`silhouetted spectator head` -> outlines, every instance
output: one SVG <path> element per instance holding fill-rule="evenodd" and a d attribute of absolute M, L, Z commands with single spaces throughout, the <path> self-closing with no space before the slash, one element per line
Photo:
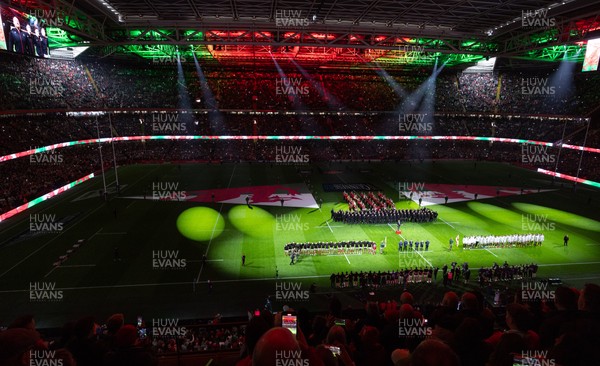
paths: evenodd
<path fill-rule="evenodd" d="M 578 306 L 579 310 L 588 311 L 594 313 L 600 313 L 600 286 L 593 284 L 589 283 L 585 285 L 580 294 L 578 302 Z"/>
<path fill-rule="evenodd" d="M 410 364 L 410 353 L 408 349 L 396 349 L 392 352 L 391 357 L 391 359 L 394 366 L 409 366 Z"/>
<path fill-rule="evenodd" d="M 387 309 L 384 313 L 384 317 L 387 322 L 392 324 L 397 322 L 400 316 L 400 314 L 398 310 L 394 308 L 389 308 L 391 309 Z"/>
<path fill-rule="evenodd" d="M 470 292 L 466 292 L 462 295 L 461 300 L 461 309 L 463 310 L 467 310 L 478 311 L 479 309 L 478 299 L 477 299 L 476 295 Z"/>
<path fill-rule="evenodd" d="M 8 327 L 9 329 L 14 328 L 24 328 L 32 330 L 35 330 L 35 323 L 34 316 L 32 315 L 24 315 L 15 319 Z"/>
<path fill-rule="evenodd" d="M 445 306 L 454 309 L 456 309 L 458 305 L 459 300 L 458 296 L 455 292 L 451 291 L 449 291 L 444 294 L 444 296 L 442 300 L 442 306 Z"/>
<path fill-rule="evenodd" d="M 523 332 L 528 330 L 532 321 L 532 317 L 530 313 L 524 305 L 515 303 L 507 304 L 506 311 L 506 322 L 508 327 L 513 330 L 518 330 Z"/>
<path fill-rule="evenodd" d="M 341 317 L 342 305 L 340 301 L 337 297 L 333 296 L 330 301 L 329 304 L 329 310 L 330 314 L 336 317 Z"/>
<path fill-rule="evenodd" d="M 282 363 L 277 360 L 286 360 L 295 359 L 300 351 L 299 345 L 293 334 L 288 329 L 277 327 L 269 330 L 259 339 L 254 350 L 252 358 L 252 366 L 275 366 Z"/>
<path fill-rule="evenodd" d="M 138 332 L 136 327 L 132 325 L 125 325 L 116 332 L 115 337 L 115 346 L 120 348 L 131 347 L 135 345 L 138 338 Z"/>
<path fill-rule="evenodd" d="M 336 357 L 330 349 L 323 345 L 320 345 L 315 348 L 315 353 L 317 357 L 323 364 L 323 366 L 338 366 L 340 365 Z"/>
<path fill-rule="evenodd" d="M 400 319 L 413 318 L 414 312 L 414 308 L 409 304 L 404 304 L 400 307 L 399 312 Z"/>
<path fill-rule="evenodd" d="M 460 362 L 458 357 L 454 351 L 447 345 L 440 341 L 431 339 L 421 342 L 415 349 L 411 356 L 411 366 L 459 366 Z"/>
<path fill-rule="evenodd" d="M 74 329 L 74 333 L 77 338 L 84 339 L 89 338 L 94 335 L 96 325 L 93 317 L 89 316 L 78 320 L 75 324 Z"/>
<path fill-rule="evenodd" d="M 403 304 L 408 304 L 412 305 L 414 301 L 414 297 L 413 296 L 410 292 L 406 291 L 405 291 L 401 294 L 400 299 L 400 303 Z"/>
<path fill-rule="evenodd" d="M 246 328 L 245 342 L 248 353 L 248 355 L 252 355 L 256 344 L 262 335 L 266 333 L 270 328 L 269 324 L 265 320 L 264 318 L 259 316 L 260 317 L 253 317 Z"/>
<path fill-rule="evenodd" d="M 558 286 L 555 291 L 555 297 L 554 302 L 558 310 L 564 310 L 573 311 L 577 310 L 578 304 L 579 292 L 577 289 L 571 288 L 564 286 Z"/>
<path fill-rule="evenodd" d="M 359 334 L 360 338 L 362 344 L 368 347 L 376 344 L 379 343 L 379 331 L 376 327 L 370 326 L 364 325 L 366 326 L 363 326 Z"/>
<path fill-rule="evenodd" d="M 337 325 L 330 328 L 328 334 L 327 333 L 326 343 L 330 345 L 334 345 L 339 343 L 342 344 L 346 345 L 346 333 L 343 327 Z"/>
<path fill-rule="evenodd" d="M 457 328 L 455 332 L 455 338 L 458 342 L 470 345 L 476 345 L 484 339 L 484 336 L 481 324 L 477 319 L 470 317 L 466 317 Z"/>
<path fill-rule="evenodd" d="M 40 338 L 39 333 L 31 329 L 21 328 L 13 328 L 0 332 L 0 365 L 7 366 L 24 366 L 30 364 L 30 351 L 38 341 Z"/>
<path fill-rule="evenodd" d="M 57 364 L 63 366 L 77 366 L 76 360 L 75 359 L 71 352 L 64 348 L 60 348 L 62 349 L 57 349 L 54 354 L 54 360 L 61 361 L 55 363 L 49 362 L 49 364 Z"/>
<path fill-rule="evenodd" d="M 121 313 L 111 315 L 106 322 L 107 332 L 110 334 L 115 334 L 124 324 L 124 315 Z"/>

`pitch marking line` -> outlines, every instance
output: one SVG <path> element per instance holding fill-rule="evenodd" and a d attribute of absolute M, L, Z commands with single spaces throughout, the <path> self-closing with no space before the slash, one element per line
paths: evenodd
<path fill-rule="evenodd" d="M 57 267 L 60 268 L 70 268 L 87 267 L 94 267 L 97 265 L 95 264 L 84 264 L 82 265 L 62 265 Z"/>
<path fill-rule="evenodd" d="M 103 207 L 102 205 L 98 206 L 98 207 L 91 211 L 75 224 L 71 226 L 65 230 L 61 231 L 58 235 L 48 241 L 44 244 L 11 267 L 1 274 L 0 273 L 0 277 L 4 276 L 7 273 L 18 266 L 32 256 L 47 246 L 62 235 L 75 227 L 77 223 L 81 223 L 85 219 L 93 213 Z M 92 236 L 96 235 L 101 229 L 97 233 Z"/>
<path fill-rule="evenodd" d="M 333 231 L 331 227 L 328 222 L 327 220 L 326 222 L 327 226 L 331 232 L 332 234 L 333 232 Z"/>
<path fill-rule="evenodd" d="M 450 223 L 446 221 L 442 218 L 440 216 L 440 220 L 442 221 L 455 230 L 457 229 Z"/>
<path fill-rule="evenodd" d="M 222 262 L 225 260 L 223 259 L 207 259 L 206 262 Z M 189 260 L 186 262 L 192 263 L 199 262 L 203 262 L 203 260 Z"/>
<path fill-rule="evenodd" d="M 484 248 L 484 250 L 485 250 L 491 254 L 498 258 L 498 255 L 497 255 L 489 250 L 490 249 Z"/>
<path fill-rule="evenodd" d="M 434 267 L 433 266 L 431 263 L 431 262 L 428 261 L 420 252 L 416 251 L 417 254 L 424 260 L 428 263 L 430 267 Z"/>
<path fill-rule="evenodd" d="M 197 283 L 194 281 L 190 282 L 181 282 L 159 283 L 137 284 L 113 285 L 91 286 L 56 288 L 56 290 L 83 290 L 104 289 L 127 288 L 142 287 L 165 286 L 171 286 L 195 284 Z M 300 279 L 323 278 L 329 278 L 331 275 L 314 275 L 312 276 L 282 277 L 277 277 L 249 279 L 214 280 L 210 283 L 223 283 L 240 282 L 263 281 L 273 281 L 285 279 Z M 15 293 L 30 292 L 27 288 L 26 290 L 1 290 L 0 293 Z M 200 283 L 207 283 L 207 281 L 201 281 Z"/>
<path fill-rule="evenodd" d="M 214 224 L 210 239 L 206 250 L 205 255 L 208 255 L 209 250 L 213 239 L 215 230 L 220 217 L 221 217 L 221 214 L 224 203 L 221 203 L 219 211 L 219 215 L 217 219 Z M 234 167 L 228 183 L 227 188 L 230 188 L 231 183 L 237 166 L 235 164 Z M 202 264 L 197 277 L 195 283 L 199 283 L 199 280 L 204 266 L 204 262 Z"/>
<path fill-rule="evenodd" d="M 585 265 L 600 264 L 600 262 L 577 262 L 575 263 L 569 263 L 551 264 L 539 264 L 538 267 L 543 267 L 560 266 L 579 265 Z"/>
<path fill-rule="evenodd" d="M 51 269 L 44 277 L 45 278 L 52 273 L 55 269 L 60 268 L 67 268 L 86 267 L 94 267 L 97 265 L 93 264 L 88 264 L 90 265 L 66 265 L 56 266 Z"/>
<path fill-rule="evenodd" d="M 344 256 L 349 264 L 351 264 L 348 258 L 344 252 Z"/>

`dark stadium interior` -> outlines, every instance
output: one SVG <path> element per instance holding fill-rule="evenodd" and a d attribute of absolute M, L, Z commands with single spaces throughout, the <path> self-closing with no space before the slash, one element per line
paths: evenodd
<path fill-rule="evenodd" d="M 600 366 L 600 38 L 600 0 L 0 0 L 0 361 L 0 366 L 243 365 L 362 366 Z"/>

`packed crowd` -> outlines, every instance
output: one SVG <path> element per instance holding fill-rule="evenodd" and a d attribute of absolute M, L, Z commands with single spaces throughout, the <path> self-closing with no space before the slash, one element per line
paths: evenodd
<path fill-rule="evenodd" d="M 498 161 L 553 170 L 556 164 L 525 164 L 521 161 L 523 154 L 520 146 L 482 142 L 458 141 L 341 141 L 294 141 L 294 145 L 302 149 L 302 154 L 308 154 L 310 163 L 323 164 L 333 164 L 340 162 L 408 161 L 417 164 L 425 160 L 465 159 L 477 161 Z M 99 174 L 101 167 L 97 143 L 59 149 L 41 156 L 34 155 L 0 163 L 0 213 L 15 207 L 92 172 Z M 241 140 L 217 141 L 213 140 L 193 141 L 146 140 L 115 143 L 116 160 L 119 166 L 148 163 L 216 163 L 262 162 L 274 165 L 278 164 L 273 157 L 280 142 L 276 141 L 253 141 Z M 596 154 L 584 153 L 579 176 L 588 179 L 600 181 L 600 166 Z M 558 172 L 576 175 L 580 152 L 562 149 L 558 165 Z M 360 223 L 367 218 L 365 213 L 352 213 L 345 211 L 334 211 L 332 216 L 341 221 Z M 397 211 L 380 210 L 368 219 L 386 221 L 391 224 L 397 224 Z M 109 169 L 113 164 L 112 147 L 103 143 L 103 160 L 105 169 Z M 549 149 L 547 153 L 558 157 L 558 149 Z M 54 161 L 51 155 L 63 156 L 61 161 Z M 32 141 L 25 148 L 40 146 Z M 14 133 L 9 131 L 8 135 L 17 140 Z M 61 132 L 49 128 L 49 133 Z M 0 140 L 4 140 L 7 135 L 0 135 Z"/>
<path fill-rule="evenodd" d="M 554 297 L 548 302 L 514 296 L 497 316 L 478 289 L 464 292 L 447 291 L 432 302 L 418 302 L 410 291 L 403 291 L 398 298 L 377 300 L 369 297 L 360 312 L 345 308 L 337 297 L 331 297 L 328 313 L 312 314 L 304 309 L 296 310 L 286 305 L 285 312 L 257 311 L 242 330 L 226 324 L 216 327 L 214 337 L 229 339 L 241 346 L 237 366 L 268 366 L 285 364 L 381 366 L 500 366 L 517 364 L 541 364 L 571 366 L 596 365 L 600 363 L 597 345 L 600 341 L 597 330 L 600 326 L 600 285 L 587 284 L 580 290 L 563 286 L 553 288 Z M 8 366 L 22 366 L 32 364 L 59 364 L 65 366 L 87 366 L 156 365 L 161 352 L 155 348 L 161 341 L 150 336 L 144 339 L 137 326 L 125 323 L 122 313 L 109 317 L 106 327 L 99 328 L 91 316 L 66 324 L 59 339 L 50 339 L 40 336 L 32 316 L 21 317 L 0 333 L 0 364 Z M 401 277 L 399 272 L 379 276 L 359 274 L 335 276 L 333 283 L 353 283 L 365 277 L 373 283 L 387 283 Z M 289 313 L 297 314 L 297 335 L 282 327 L 282 316 Z M 175 344 L 180 345 L 182 341 L 174 341 L 166 352 L 175 352 Z M 197 351 L 199 347 L 187 345 L 186 349 Z M 422 281 L 430 275 L 419 274 Z M 203 338 L 199 332 L 192 337 Z M 220 329 L 230 329 L 221 333 L 217 335 Z"/>
<path fill-rule="evenodd" d="M 170 332 L 168 327 L 160 332 L 154 332 L 153 328 L 149 328 L 152 351 L 158 355 L 176 353 L 203 352 L 210 352 L 228 350 L 239 350 L 244 344 L 246 324 L 239 325 L 225 324 L 213 324 L 215 325 L 195 326 L 183 326 Z M 165 335 L 153 335 L 156 333 L 160 334 L 161 332 Z M 179 335 L 175 333 L 184 333 Z"/>
<path fill-rule="evenodd" d="M 398 209 L 394 208 L 378 209 L 364 209 L 356 211 L 348 211 L 340 210 L 336 211 L 332 209 L 331 214 L 333 221 L 351 224 L 371 224 L 394 223 L 400 226 L 402 222 L 413 222 L 422 223 L 436 221 L 438 214 L 437 212 L 425 207 L 418 209 Z"/>
<path fill-rule="evenodd" d="M 178 86 L 177 67 L 101 60 L 63 60 L 39 59 L 17 55 L 10 55 L 1 61 L 0 84 L 8 93 L 3 96 L 3 104 L 7 109 L 84 108 L 172 108 L 183 106 L 212 110 L 219 109 L 290 110 L 296 109 L 319 110 L 393 111 L 406 102 L 385 79 L 373 71 L 356 72 L 351 75 L 330 73 L 314 75 L 312 81 L 295 71 L 287 71 L 286 80 L 293 80 L 307 92 L 291 95 L 280 91 L 283 79 L 275 70 L 242 69 L 238 71 L 206 69 L 202 81 L 193 65 L 183 64 L 185 88 Z M 584 114 L 597 106 L 600 101 L 600 94 L 594 86 L 598 81 L 598 76 L 591 73 L 575 74 L 573 90 L 563 90 L 558 85 L 554 93 L 527 93 L 522 86 L 530 80 L 552 80 L 548 71 L 529 71 L 525 73 L 510 71 L 490 73 L 466 73 L 447 70 L 437 77 L 435 111 L 464 112 L 507 112 L 541 114 Z M 419 72 L 399 73 L 391 77 L 408 92 L 416 90 L 430 75 L 425 69 Z M 60 93 L 27 92 L 35 80 L 43 80 L 43 84 L 60 85 Z M 180 90 L 187 94 L 180 97 Z"/>
<path fill-rule="evenodd" d="M 469 249 L 481 247 L 483 248 L 490 247 L 497 247 L 501 248 L 508 247 L 541 246 L 544 240 L 544 234 L 538 233 L 529 233 L 527 234 L 499 235 L 479 236 L 467 236 L 463 237 L 462 241 L 464 249 Z"/>

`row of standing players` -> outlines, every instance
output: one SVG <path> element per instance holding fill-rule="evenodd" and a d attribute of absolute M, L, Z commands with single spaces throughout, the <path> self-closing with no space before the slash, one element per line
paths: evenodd
<path fill-rule="evenodd" d="M 438 213 L 428 208 L 423 207 L 419 209 L 402 209 L 400 210 L 395 208 L 387 209 L 371 209 L 356 211 L 331 210 L 331 217 L 334 222 L 342 222 L 352 224 L 386 224 L 395 223 L 399 226 L 404 222 L 431 222 L 436 220 L 438 216 Z"/>
<path fill-rule="evenodd" d="M 334 273 L 330 275 L 331 287 L 343 288 L 344 287 L 376 287 L 390 285 L 405 285 L 411 283 L 419 283 L 423 282 L 430 283 L 437 281 L 438 273 L 441 268 L 435 267 L 420 267 L 401 269 L 392 271 L 346 272 Z M 482 267 L 477 271 L 478 280 L 481 286 L 487 283 L 535 278 L 538 269 L 538 265 L 533 263 L 521 265 L 510 265 L 505 261 L 502 267 L 496 263 L 491 267 Z M 441 269 L 444 286 L 451 285 L 453 281 L 457 281 L 462 280 L 465 284 L 470 281 L 471 271 L 467 262 L 459 266 L 456 262 L 452 262 L 450 267 L 445 264 Z"/>

